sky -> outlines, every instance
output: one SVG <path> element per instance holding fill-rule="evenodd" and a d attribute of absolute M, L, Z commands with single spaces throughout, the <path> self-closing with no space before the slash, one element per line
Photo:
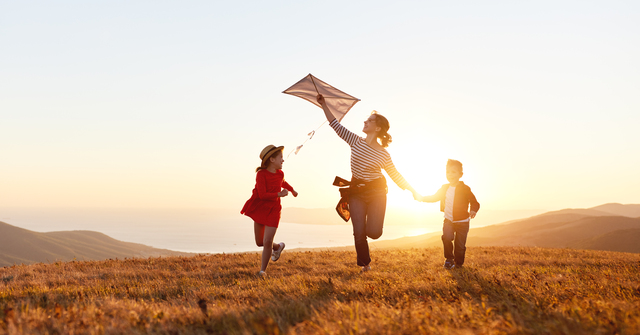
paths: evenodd
<path fill-rule="evenodd" d="M 285 145 L 285 155 L 306 140 L 308 132 L 319 129 L 298 154 L 286 158 L 283 169 L 287 180 L 301 195 L 283 199 L 283 207 L 332 208 L 338 201 L 338 190 L 330 184 L 335 176 L 350 178 L 349 148 L 324 121 L 323 111 L 305 100 L 280 93 L 309 73 L 360 100 L 341 122 L 359 135 L 364 121 L 374 109 L 389 119 L 393 141 L 388 149 L 398 170 L 421 194 L 432 194 L 445 182 L 445 165 L 448 157 L 464 163 L 463 181 L 470 186 L 484 208 L 498 210 L 584 208 L 612 202 L 640 204 L 639 151 L 640 138 L 640 3 L 633 1 L 321 1 L 89 1 L 0 1 L 0 207 L 48 208 L 206 208 L 237 213 L 252 192 L 259 153 L 267 144 Z M 437 205 L 419 203 L 390 182 L 389 208 L 439 210 Z"/>

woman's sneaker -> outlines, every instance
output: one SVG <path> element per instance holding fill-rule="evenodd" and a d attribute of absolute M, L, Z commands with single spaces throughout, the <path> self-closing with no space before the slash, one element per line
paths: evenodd
<path fill-rule="evenodd" d="M 454 268 L 455 268 L 455 263 L 450 261 L 445 261 L 444 265 L 444 269 L 450 270 Z"/>
<path fill-rule="evenodd" d="M 281 243 L 280 241 L 278 250 L 273 251 L 272 254 L 271 259 L 272 261 L 276 261 L 279 259 L 282 252 L 285 247 L 285 245 L 282 241 Z"/>

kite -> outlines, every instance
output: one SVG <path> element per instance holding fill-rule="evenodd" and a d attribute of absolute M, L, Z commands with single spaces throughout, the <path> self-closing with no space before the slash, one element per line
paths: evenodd
<path fill-rule="evenodd" d="M 339 90 L 315 77 L 311 73 L 284 91 L 283 93 L 299 97 L 309 101 L 319 107 L 321 107 L 317 100 L 317 95 L 321 94 L 324 96 L 326 103 L 339 123 L 347 113 L 360 99 L 354 97 Z"/>
<path fill-rule="evenodd" d="M 322 107 L 317 101 L 317 95 L 322 94 L 334 117 L 340 122 L 350 109 L 360 100 L 339 90 L 315 77 L 311 73 L 281 93 L 288 94 L 302 98 L 310 102 L 319 107 Z M 324 125 L 325 121 L 316 129 L 307 134 L 308 138 L 300 145 L 295 148 L 296 156 L 300 150 L 307 141 L 312 139 L 318 129 Z M 293 150 L 287 155 L 287 159 L 294 152 Z"/>

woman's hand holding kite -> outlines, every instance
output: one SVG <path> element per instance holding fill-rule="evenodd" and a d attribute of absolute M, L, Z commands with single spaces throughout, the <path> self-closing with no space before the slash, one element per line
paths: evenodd
<path fill-rule="evenodd" d="M 328 122 L 334 121 L 335 117 L 328 107 L 324 98 L 322 94 L 318 94 L 317 97 L 317 101 L 321 106 L 322 107 Z"/>

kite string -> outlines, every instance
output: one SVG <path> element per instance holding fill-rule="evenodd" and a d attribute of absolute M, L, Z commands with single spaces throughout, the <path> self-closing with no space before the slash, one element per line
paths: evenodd
<path fill-rule="evenodd" d="M 306 142 L 312 139 L 316 132 L 317 131 L 326 123 L 329 122 L 325 120 L 321 125 L 314 130 L 307 134 L 308 138 L 300 145 L 294 149 L 293 148 L 287 156 L 286 159 L 288 159 L 291 154 L 295 151 L 296 156 L 297 154 Z"/>

